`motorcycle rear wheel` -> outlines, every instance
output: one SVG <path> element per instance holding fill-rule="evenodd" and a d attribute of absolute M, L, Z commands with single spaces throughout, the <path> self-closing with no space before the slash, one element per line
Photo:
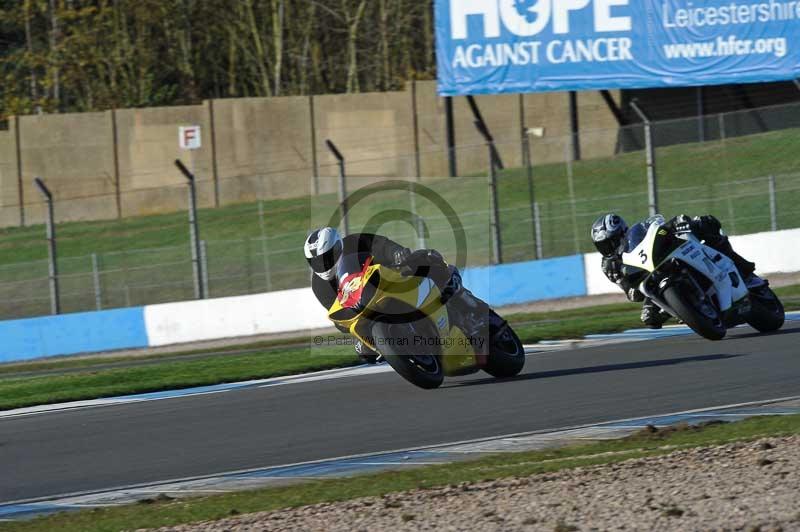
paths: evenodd
<path fill-rule="evenodd" d="M 698 310 L 695 306 L 688 302 L 683 294 L 674 286 L 670 286 L 665 289 L 662 295 L 665 302 L 677 313 L 679 318 L 698 334 L 707 339 L 714 341 L 720 340 L 725 337 L 727 330 L 720 316 L 715 319 L 708 316 Z"/>
<path fill-rule="evenodd" d="M 418 354 L 419 348 L 413 345 L 413 338 L 418 335 L 411 324 L 394 324 L 382 322 L 376 322 L 372 328 L 372 335 L 376 340 L 383 339 L 380 343 L 380 352 L 393 369 L 401 376 L 412 384 L 424 389 L 436 389 L 443 383 L 444 373 L 438 353 Z M 410 343 L 403 345 L 402 341 L 396 341 L 404 338 L 408 339 Z"/>

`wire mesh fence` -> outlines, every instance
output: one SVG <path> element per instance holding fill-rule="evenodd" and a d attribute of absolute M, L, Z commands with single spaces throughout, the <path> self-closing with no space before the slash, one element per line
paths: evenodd
<path fill-rule="evenodd" d="M 488 178 L 491 161 L 485 144 L 456 147 L 459 153 L 476 159 L 466 177 L 420 176 L 416 155 L 346 162 L 349 230 L 380 232 L 410 247 L 433 247 L 464 267 L 495 263 L 498 243 L 505 263 L 593 251 L 587 228 L 598 215 L 612 210 L 633 221 L 648 214 L 648 189 L 642 125 L 610 130 L 584 130 L 577 136 L 545 133 L 495 146 L 506 167 L 497 169 L 494 188 Z M 186 186 L 155 187 L 121 193 L 119 203 L 138 205 L 140 210 L 169 196 L 172 213 L 95 221 L 87 208 L 85 221 L 74 221 L 74 211 L 106 197 L 55 197 L 59 257 L 58 262 L 62 312 L 74 312 L 195 299 L 195 283 L 202 282 L 208 297 L 232 296 L 308 286 L 309 273 L 302 254 L 302 242 L 312 227 L 340 223 L 340 198 L 337 165 L 323 165 L 304 179 L 274 175 L 269 168 L 219 184 L 222 191 L 247 188 L 249 193 L 217 208 L 207 207 L 198 210 L 199 237 L 202 242 L 203 279 L 196 280 L 193 273 Z M 800 227 L 800 106 L 785 106 L 710 117 L 653 124 L 659 209 L 665 215 L 713 213 L 730 235 Z M 5 228 L 0 239 L 0 318 L 6 319 L 50 313 L 47 248 L 44 225 Z M 211 205 L 212 183 L 198 180 L 200 205 Z M 44 220 L 44 203 L 28 205 L 30 220 Z M 422 158 L 448 157 L 443 149 L 424 146 Z M 580 159 L 575 160 L 575 142 L 581 143 Z M 497 204 L 497 224 L 493 217 L 493 193 Z M 536 131 L 535 124 L 528 124 L 526 132 Z M 65 209 L 70 217 L 58 218 Z"/>

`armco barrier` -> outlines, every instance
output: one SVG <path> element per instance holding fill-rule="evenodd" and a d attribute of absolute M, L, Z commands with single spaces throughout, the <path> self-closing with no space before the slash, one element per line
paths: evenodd
<path fill-rule="evenodd" d="M 113 310 L 43 317 L 0 322 L 0 362 L 20 361 L 50 356 L 107 351 L 130 348 L 148 347 L 148 339 L 143 316 L 143 308 L 126 308 Z"/>
<path fill-rule="evenodd" d="M 800 228 L 773 232 L 767 232 L 736 236 L 731 236 L 730 240 L 733 247 L 740 255 L 756 263 L 757 273 L 763 274 L 791 272 L 800 272 Z M 584 255 L 586 278 L 586 287 L 588 295 L 596 295 L 612 293 L 619 293 L 619 288 L 608 280 L 600 269 L 601 257 L 599 253 Z"/>
<path fill-rule="evenodd" d="M 245 296 L 154 305 L 142 308 L 123 309 L 0 322 L 0 363 L 52 356 L 157 346 L 245 336 L 317 329 L 329 326 L 326 315 L 309 288 Z M 539 300 L 619 292 L 618 288 L 607 280 L 600 270 L 600 254 L 590 254 L 480 268 L 468 268 L 463 273 L 465 285 L 493 306 L 498 306 Z M 759 273 L 800 272 L 800 229 L 791 230 L 732 237 L 733 246 L 744 256 L 757 262 Z"/>

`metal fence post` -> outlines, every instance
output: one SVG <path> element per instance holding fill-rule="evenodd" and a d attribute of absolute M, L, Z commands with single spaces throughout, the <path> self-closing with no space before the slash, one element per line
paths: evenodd
<path fill-rule="evenodd" d="M 488 179 L 491 206 L 490 211 L 490 221 L 492 240 L 493 264 L 503 264 L 502 251 L 502 241 L 498 200 L 497 193 L 497 176 L 496 171 L 497 167 L 496 152 L 492 138 L 482 121 L 476 120 L 474 123 L 477 129 L 485 139 L 488 153 L 489 166 Z"/>
<path fill-rule="evenodd" d="M 449 177 L 455 177 L 458 175 L 457 170 L 456 140 L 455 133 L 454 116 L 453 101 L 453 97 L 447 96 L 444 97 L 445 109 L 445 118 L 446 140 L 448 160 Z"/>
<path fill-rule="evenodd" d="M 203 283 L 203 265 L 201 261 L 201 248 L 197 218 L 196 192 L 195 183 L 195 177 L 179 159 L 174 163 L 187 179 L 189 187 L 189 216 L 191 247 L 191 253 L 193 268 L 195 299 L 205 299 L 205 295 Z"/>
<path fill-rule="evenodd" d="M 409 183 L 409 196 L 411 212 L 417 239 L 417 245 L 418 249 L 426 249 L 426 242 L 424 220 L 417 214 L 416 195 L 413 187 L 413 183 Z"/>
<path fill-rule="evenodd" d="M 338 189 L 339 193 L 339 197 L 342 213 L 342 224 L 343 236 L 349 235 L 348 205 L 346 181 L 345 160 L 342 154 L 331 140 L 326 140 L 326 144 L 328 148 L 337 160 L 339 171 L 339 185 Z"/>
<path fill-rule="evenodd" d="M 527 181 L 529 197 L 529 201 L 531 212 L 531 227 L 534 246 L 536 246 L 536 231 L 535 200 L 531 154 L 530 140 L 528 136 L 528 130 L 524 125 L 522 128 L 522 149 L 523 163 L 526 168 Z M 540 259 L 537 252 L 536 259 Z"/>
<path fill-rule="evenodd" d="M 204 297 L 208 299 L 210 292 L 209 287 L 209 283 L 207 255 L 207 245 L 205 240 L 200 240 L 200 258 L 202 277 L 202 285 Z"/>
<path fill-rule="evenodd" d="M 573 161 L 570 155 L 571 148 L 569 144 L 565 144 L 565 159 L 568 187 L 570 206 L 570 210 L 572 221 L 574 246 L 576 255 L 580 253 L 580 240 L 577 216 L 577 210 L 576 197 L 574 183 L 574 178 Z"/>
<path fill-rule="evenodd" d="M 244 256 L 245 274 L 247 286 L 247 292 L 248 294 L 253 292 L 252 277 L 253 279 L 252 264 L 252 246 L 250 237 L 245 237 L 244 242 Z"/>
<path fill-rule="evenodd" d="M 51 192 L 47 187 L 41 178 L 37 177 L 33 180 L 35 184 L 45 198 L 47 205 L 47 217 L 46 228 L 48 244 L 49 260 L 49 281 L 51 304 L 51 314 L 56 315 L 61 313 L 57 258 L 56 235 L 55 231 L 53 197 Z"/>
<path fill-rule="evenodd" d="M 264 221 L 264 216 L 263 201 L 259 200 L 258 205 L 259 224 L 261 237 L 261 246 L 264 265 L 264 271 L 267 291 L 271 291 L 272 287 L 271 281 L 269 253 L 267 242 L 267 238 L 266 229 Z"/>
<path fill-rule="evenodd" d="M 491 216 L 490 223 L 492 228 L 493 244 L 493 256 L 495 264 L 503 264 L 502 247 L 502 238 L 500 224 L 500 218 L 497 191 L 497 177 L 493 146 L 490 143 L 489 148 L 490 167 L 489 174 L 489 188 L 491 204 Z"/>
<path fill-rule="evenodd" d="M 777 210 L 776 187 L 776 180 L 774 175 L 770 175 L 768 183 L 769 185 L 769 201 L 770 209 L 771 231 L 778 231 Z"/>
<path fill-rule="evenodd" d="M 538 201 L 533 204 L 534 211 L 535 229 L 536 246 L 536 250 L 537 258 L 541 259 L 543 256 L 543 246 L 541 230 L 541 222 L 540 207 Z"/>
<path fill-rule="evenodd" d="M 658 197 L 657 184 L 656 157 L 655 148 L 652 136 L 652 124 L 649 118 L 639 106 L 637 100 L 634 99 L 630 104 L 632 109 L 635 111 L 644 124 L 645 132 L 648 185 L 649 213 L 652 216 L 658 213 Z"/>
<path fill-rule="evenodd" d="M 92 253 L 91 258 L 92 264 L 93 280 L 93 284 L 95 296 L 95 302 L 96 310 L 102 310 L 102 290 L 100 277 L 99 270 L 98 258 L 96 253 Z"/>

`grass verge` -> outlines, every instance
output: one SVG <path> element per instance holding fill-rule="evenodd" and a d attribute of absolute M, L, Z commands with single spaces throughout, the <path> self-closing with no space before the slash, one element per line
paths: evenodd
<path fill-rule="evenodd" d="M 312 348 L 310 339 L 299 339 L 309 347 L 279 348 L 272 342 L 231 348 L 232 355 L 219 352 L 190 351 L 181 355 L 154 355 L 150 358 L 65 359 L 0 366 L 0 411 L 20 407 L 183 388 L 289 375 L 355 365 L 359 362 L 349 345 Z M 527 313 L 508 316 L 524 343 L 583 337 L 588 334 L 613 333 L 640 326 L 638 305 L 618 304 L 544 313 Z M 800 309 L 800 284 L 775 290 L 786 302 L 787 309 Z M 49 372 L 55 369 L 72 370 L 68 373 L 16 376 L 13 373 L 37 371 Z M 108 368 L 109 363 L 125 363 L 126 359 L 136 365 Z"/>
<path fill-rule="evenodd" d="M 12 532 L 59 531 L 110 531 L 160 527 L 200 521 L 220 519 L 234 515 L 372 496 L 421 488 L 430 488 L 466 482 L 473 482 L 553 472 L 569 468 L 614 463 L 629 459 L 661 455 L 677 449 L 715 445 L 768 436 L 800 434 L 800 415 L 751 418 L 737 423 L 709 425 L 704 427 L 651 433 L 645 432 L 625 439 L 572 446 L 551 450 L 498 455 L 472 461 L 338 479 L 309 482 L 286 487 L 270 488 L 207 497 L 183 499 L 156 498 L 149 503 L 60 514 L 25 522 L 0 524 L 0 530 Z"/>

